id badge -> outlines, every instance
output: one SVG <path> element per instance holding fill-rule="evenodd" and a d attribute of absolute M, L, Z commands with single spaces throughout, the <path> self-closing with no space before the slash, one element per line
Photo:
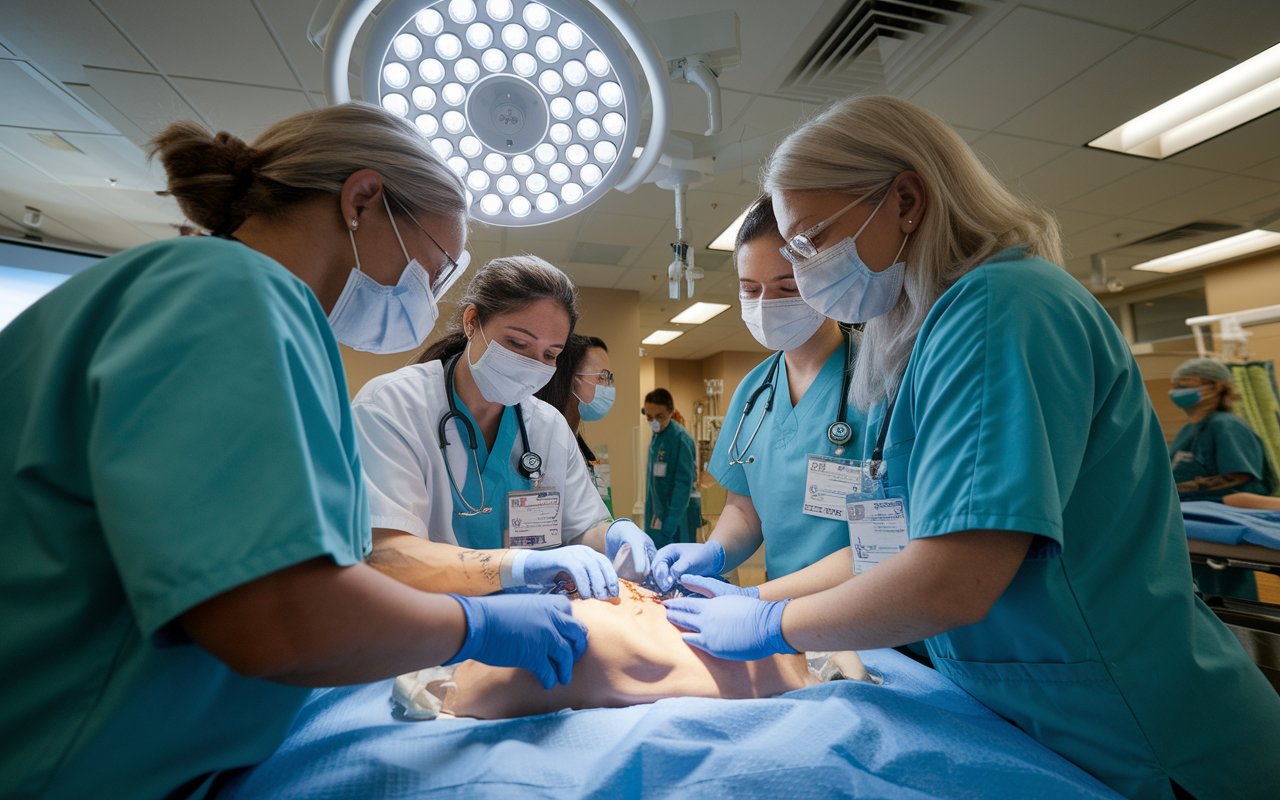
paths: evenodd
<path fill-rule="evenodd" d="M 664 461 L 655 461 L 653 465 L 653 472 L 652 470 L 653 477 L 660 478 L 665 477 L 667 473 L 667 463 Z"/>
<path fill-rule="evenodd" d="M 505 546 L 509 548 L 534 548 L 557 547 L 562 543 L 561 518 L 561 492 L 553 489 L 522 490 L 507 493 L 507 524 Z"/>
<path fill-rule="evenodd" d="M 847 496 L 846 509 L 853 559 L 853 574 L 860 574 L 868 571 L 881 562 L 904 549 L 909 542 L 906 506 L 906 499 L 901 490 L 896 488 L 886 490 L 878 481 L 872 490 L 852 493 Z"/>
<path fill-rule="evenodd" d="M 860 493 L 862 469 L 860 461 L 827 456 L 809 454 L 806 487 L 802 510 L 804 514 L 830 519 L 846 520 L 847 497 L 852 493 Z"/>

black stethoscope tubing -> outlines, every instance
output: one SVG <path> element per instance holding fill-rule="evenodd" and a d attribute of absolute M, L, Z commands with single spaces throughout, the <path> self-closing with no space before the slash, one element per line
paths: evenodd
<path fill-rule="evenodd" d="M 438 425 L 438 439 L 449 480 L 455 492 L 469 511 L 456 512 L 461 516 L 471 516 L 490 513 L 493 508 L 485 506 L 485 491 L 478 461 L 478 439 L 471 421 L 459 411 L 454 399 L 454 374 L 460 354 L 450 359 L 445 369 L 445 391 L 449 409 L 441 418 Z M 446 450 L 449 445 L 446 433 L 446 424 L 453 419 L 466 433 L 481 490 L 480 508 L 472 506 L 463 496 L 453 475 Z M 523 415 L 522 404 L 517 404 L 515 408 L 519 430 L 522 438 L 523 452 L 517 462 L 518 469 L 523 477 L 531 482 L 537 482 L 542 476 L 542 458 L 531 448 Z"/>
<path fill-rule="evenodd" d="M 755 456 L 748 456 L 744 459 L 765 418 L 773 406 L 776 393 L 775 376 L 784 353 L 780 350 L 775 356 L 763 383 L 749 395 L 728 451 L 731 465 L 752 463 Z M 841 323 L 840 328 L 843 335 L 844 359 L 841 390 L 838 400 L 837 419 L 827 428 L 827 437 L 840 454 L 853 438 L 853 430 L 846 420 L 848 397 L 853 368 L 852 327 Z M 769 392 L 763 413 L 746 445 L 738 455 L 734 455 L 741 428 L 760 395 L 767 388 Z"/>

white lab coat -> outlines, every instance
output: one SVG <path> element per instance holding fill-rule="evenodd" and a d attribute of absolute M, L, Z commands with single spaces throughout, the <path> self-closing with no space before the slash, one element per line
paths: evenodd
<path fill-rule="evenodd" d="M 400 530 L 441 543 L 458 544 L 453 528 L 454 511 L 450 483 L 438 437 L 439 421 L 448 410 L 443 363 L 435 360 L 427 364 L 415 364 L 371 380 L 357 394 L 352 407 L 370 505 L 372 527 Z M 561 414 L 542 400 L 531 398 L 522 404 L 531 449 L 543 458 L 545 485 L 560 489 L 564 544 L 611 518 L 592 480 L 569 426 Z M 446 427 L 449 464 L 461 490 L 477 476 L 464 428 L 452 419 Z M 518 433 L 511 453 L 506 456 L 512 477 L 507 489 L 529 488 L 516 466 L 524 445 Z M 485 498 L 502 525 L 505 498 Z"/>

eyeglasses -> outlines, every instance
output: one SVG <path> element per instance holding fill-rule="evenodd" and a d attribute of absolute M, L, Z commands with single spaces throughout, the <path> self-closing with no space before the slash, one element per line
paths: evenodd
<path fill-rule="evenodd" d="M 431 292 L 438 302 L 464 272 L 472 257 L 468 251 L 463 250 L 458 259 L 453 258 L 446 249 L 442 247 L 417 219 L 405 209 L 398 200 L 397 204 L 405 214 L 432 242 L 441 252 L 444 256 L 445 262 L 438 271 L 431 284 Z"/>
<path fill-rule="evenodd" d="M 814 237 L 837 219 L 872 195 L 877 190 L 873 190 L 859 197 L 830 217 L 805 231 L 795 235 L 789 239 L 779 251 L 793 266 L 800 266 L 804 261 L 817 255 L 818 251 L 813 241 Z M 855 235 L 855 238 L 870 221 L 870 216 Z"/>
<path fill-rule="evenodd" d="M 596 378 L 597 385 L 610 386 L 614 386 L 614 374 L 607 370 L 603 370 L 597 373 L 577 373 L 576 377 L 591 377 Z"/>

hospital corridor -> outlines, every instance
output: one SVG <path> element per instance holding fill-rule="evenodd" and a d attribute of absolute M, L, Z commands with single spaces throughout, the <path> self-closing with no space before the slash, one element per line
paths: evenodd
<path fill-rule="evenodd" d="M 1280 800 L 1280 2 L 1250 0 L 0 0 L 0 798 L 7 800 L 408 800 L 420 798 L 874 798 L 878 800 Z"/>

